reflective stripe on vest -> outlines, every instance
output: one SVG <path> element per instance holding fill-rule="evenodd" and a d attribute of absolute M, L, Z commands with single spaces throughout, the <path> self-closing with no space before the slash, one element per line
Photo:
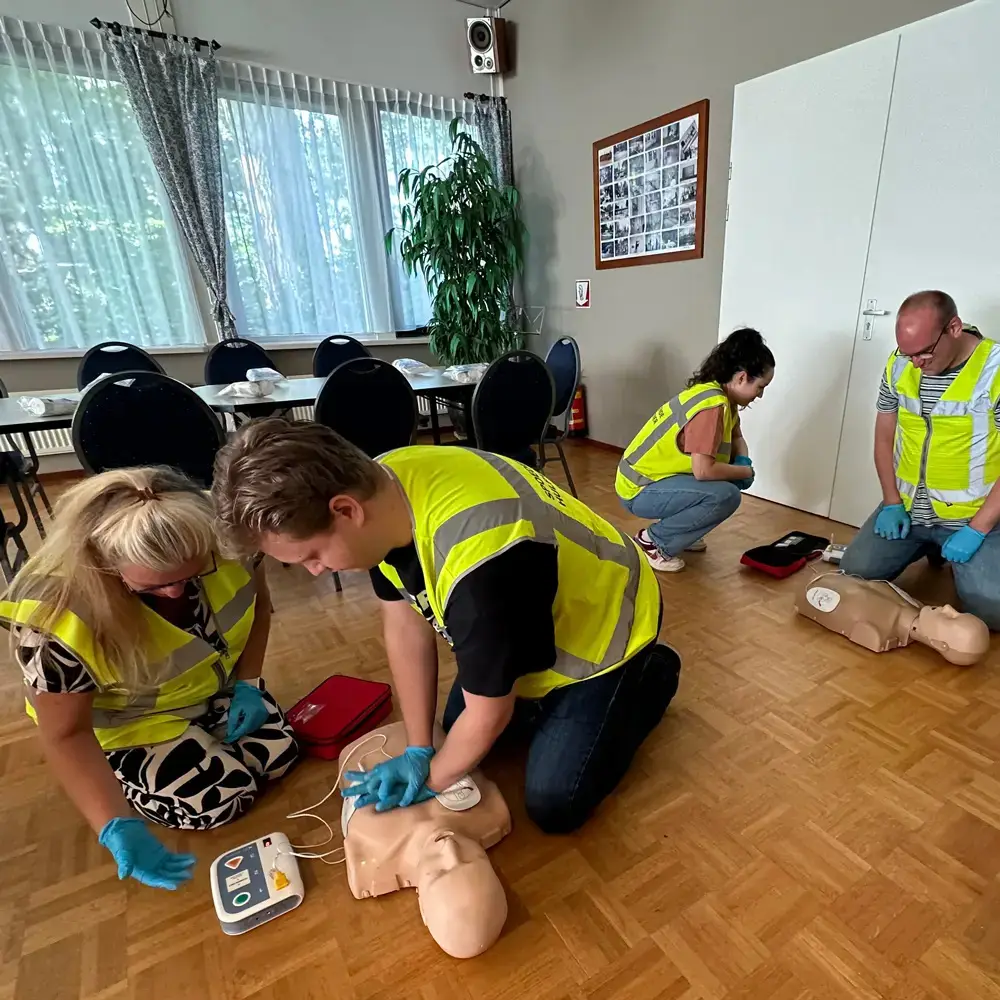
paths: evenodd
<path fill-rule="evenodd" d="M 919 484 L 923 482 L 936 515 L 944 519 L 970 519 L 979 510 L 1000 474 L 1000 434 L 995 423 L 995 408 L 1000 395 L 1000 344 L 983 339 L 926 418 L 923 414 L 920 396 L 920 372 L 907 358 L 891 356 L 886 367 L 886 379 L 899 401 L 894 449 L 897 487 L 907 509 L 911 507 Z"/>
<path fill-rule="evenodd" d="M 105 750 L 163 742 L 181 736 L 191 720 L 207 713 L 210 699 L 222 690 L 246 644 L 255 613 L 256 583 L 245 567 L 236 562 L 220 562 L 216 572 L 198 581 L 217 630 L 227 646 L 221 654 L 208 642 L 170 623 L 140 602 L 149 632 L 149 676 L 159 679 L 155 687 L 131 692 L 124 690 L 118 673 L 97 646 L 82 609 L 70 607 L 56 623 L 47 626 L 40 623 L 42 609 L 38 602 L 27 600 L 18 603 L 0 602 L 0 624 L 25 626 L 55 638 L 85 665 L 98 687 L 93 703 L 92 722 L 98 739 Z M 29 700 L 28 714 L 35 717 Z"/>
<path fill-rule="evenodd" d="M 495 455 L 466 449 L 405 448 L 381 457 L 379 461 L 393 473 L 410 502 L 414 524 L 414 540 L 426 584 L 428 601 L 438 625 L 444 630 L 444 613 L 454 588 L 467 575 L 519 542 L 529 540 L 557 547 L 560 572 L 554 607 L 556 660 L 551 670 L 521 677 L 514 690 L 522 697 L 540 697 L 557 687 L 585 679 L 618 666 L 656 638 L 659 614 L 659 590 L 654 576 L 632 540 L 533 469 Z M 412 600 L 394 569 L 384 563 L 381 569 L 407 599 Z M 456 478 L 462 483 L 461 491 L 454 488 Z"/>
<path fill-rule="evenodd" d="M 672 475 L 692 474 L 692 459 L 677 446 L 677 439 L 681 431 L 696 414 L 715 407 L 723 407 L 723 435 L 715 457 L 718 462 L 730 461 L 732 446 L 732 432 L 735 425 L 735 415 L 719 383 L 700 383 L 685 389 L 662 406 L 647 422 L 626 449 L 616 472 L 616 493 L 625 500 L 633 499 L 643 487 Z"/>

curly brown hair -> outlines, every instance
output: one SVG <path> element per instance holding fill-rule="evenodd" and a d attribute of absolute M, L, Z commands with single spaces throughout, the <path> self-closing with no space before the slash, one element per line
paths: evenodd
<path fill-rule="evenodd" d="M 365 501 L 375 493 L 383 479 L 378 464 L 329 427 L 313 422 L 293 422 L 277 416 L 249 422 L 217 454 L 212 492 L 220 525 L 220 533 L 232 551 L 254 551 L 264 534 L 282 534 L 301 540 L 328 529 L 331 519 L 329 503 L 334 496 L 346 493 Z"/>

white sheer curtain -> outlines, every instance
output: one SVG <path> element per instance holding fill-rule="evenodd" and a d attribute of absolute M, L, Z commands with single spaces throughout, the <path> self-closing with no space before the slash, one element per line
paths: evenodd
<path fill-rule="evenodd" d="M 67 30 L 0 17 L 0 351 L 49 351 L 85 349 L 106 340 L 123 340 L 149 348 L 204 343 L 204 328 L 195 303 L 190 275 L 163 191 L 122 86 L 116 80 L 96 33 Z"/>
<path fill-rule="evenodd" d="M 430 165 L 441 163 L 451 152 L 449 129 L 451 120 L 459 116 L 453 107 L 422 107 L 408 103 L 407 97 L 398 95 L 395 100 L 379 106 L 380 137 L 383 147 L 392 227 L 401 225 L 401 203 L 398 192 L 398 177 L 401 170 L 407 168 L 420 170 Z M 422 274 L 407 276 L 397 249 L 391 259 L 391 288 L 398 329 L 411 329 L 426 326 L 431 314 L 431 300 Z"/>
<path fill-rule="evenodd" d="M 254 339 L 314 339 L 337 333 L 380 337 L 426 325 L 431 309 L 422 278 L 407 279 L 398 260 L 386 257 L 384 233 L 399 221 L 395 174 L 404 164 L 420 168 L 437 162 L 449 153 L 448 125 L 457 115 L 471 119 L 472 103 L 335 82 L 241 63 L 221 62 L 220 118 L 227 225 L 230 244 L 230 302 L 239 332 Z"/>

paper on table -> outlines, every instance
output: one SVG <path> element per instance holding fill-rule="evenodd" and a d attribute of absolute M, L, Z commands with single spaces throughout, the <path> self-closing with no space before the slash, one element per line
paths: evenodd
<path fill-rule="evenodd" d="M 279 372 L 272 368 L 252 368 L 247 370 L 246 375 L 247 381 L 254 383 L 265 382 L 275 383 L 284 380 L 284 376 Z"/>
<path fill-rule="evenodd" d="M 430 373 L 434 370 L 429 366 L 417 360 L 409 358 L 401 358 L 393 361 L 392 365 L 406 375 L 425 375 Z"/>
<path fill-rule="evenodd" d="M 68 397 L 51 397 L 23 396 L 18 399 L 19 406 L 26 412 L 37 417 L 69 415 L 76 410 L 77 401 Z"/>
<path fill-rule="evenodd" d="M 271 395 L 274 389 L 274 381 L 247 381 L 231 383 L 218 392 L 218 396 L 233 396 L 241 398 L 259 398 Z"/>
<path fill-rule="evenodd" d="M 448 378 L 460 383 L 475 383 L 480 380 L 488 367 L 488 364 L 468 364 L 464 365 L 455 365 L 448 368 L 442 374 Z"/>

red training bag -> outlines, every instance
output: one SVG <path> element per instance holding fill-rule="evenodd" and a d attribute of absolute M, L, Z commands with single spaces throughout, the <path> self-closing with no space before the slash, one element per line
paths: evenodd
<path fill-rule="evenodd" d="M 390 685 L 339 674 L 329 677 L 296 704 L 286 715 L 305 754 L 328 760 L 337 759 L 343 749 L 360 737 L 374 729 L 393 711 Z"/>

